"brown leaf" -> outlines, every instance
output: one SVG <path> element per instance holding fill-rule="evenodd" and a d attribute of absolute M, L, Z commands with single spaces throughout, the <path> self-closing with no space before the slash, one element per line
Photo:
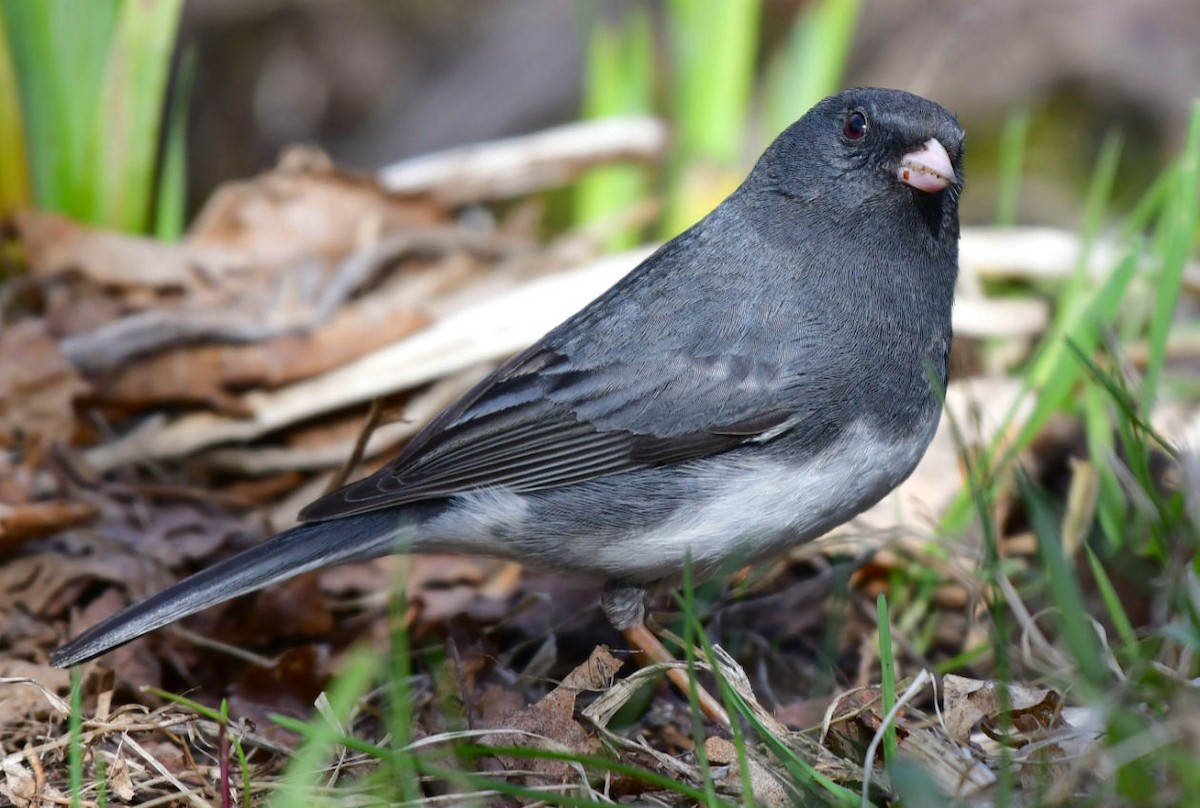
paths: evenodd
<path fill-rule="evenodd" d="M 385 194 L 373 180 L 335 169 L 326 158 L 311 151 L 294 150 L 284 155 L 278 168 L 252 180 L 225 184 L 215 193 L 198 216 L 186 240 L 191 248 L 218 248 L 236 253 L 249 263 L 282 266 L 315 258 L 332 258 L 351 252 L 368 230 L 378 234 L 407 228 L 428 227 L 449 221 L 446 210 L 424 198 Z"/>
<path fill-rule="evenodd" d="M 39 791 L 38 783 L 31 769 L 22 760 L 5 757 L 2 762 L 5 779 L 4 784 L 0 786 L 0 796 L 4 797 L 16 808 L 24 808 L 35 805 L 34 800 Z"/>
<path fill-rule="evenodd" d="M 295 740 L 289 733 L 270 720 L 270 714 L 277 713 L 304 719 L 311 714 L 313 703 L 324 688 L 327 676 L 328 655 L 318 646 L 309 644 L 296 647 L 282 654 L 268 666 L 251 666 L 230 688 L 229 703 L 231 716 L 251 719 L 264 734 L 277 740 Z"/>
<path fill-rule="evenodd" d="M 302 166 L 289 165 L 251 181 L 231 185 L 216 194 L 183 244 L 171 244 L 88 228 L 61 217 L 28 211 L 16 216 L 16 232 L 28 258 L 33 279 L 43 282 L 48 320 L 56 334 L 66 335 L 61 347 L 74 366 L 89 373 L 113 371 L 130 358 L 166 348 L 210 341 L 256 342 L 306 330 L 327 317 L 345 297 L 373 278 L 371 272 L 396 260 L 386 249 L 361 266 L 340 267 L 342 259 L 387 237 L 394 252 L 420 255 L 424 241 L 408 234 L 435 230 L 443 253 L 464 245 L 464 237 L 444 209 L 423 199 L 384 194 L 372 180 L 354 178 L 320 161 Z M 275 353 L 291 346 L 293 354 L 303 355 L 310 346 L 286 340 L 241 375 L 266 375 Z M 217 385 L 192 382 L 184 391 L 216 398 Z M 350 333 L 322 346 L 326 355 L 335 346 L 345 353 L 355 342 Z M 326 357 L 321 367 L 338 360 Z M 402 317 L 388 326 L 404 325 Z"/>
<path fill-rule="evenodd" d="M 770 770 L 751 757 L 748 762 L 752 793 L 757 803 L 772 808 L 783 808 L 794 805 L 793 797 L 773 775 Z M 729 740 L 715 736 L 711 736 L 705 739 L 705 751 L 710 762 L 728 767 L 728 775 L 722 784 L 731 791 L 741 791 L 741 774 L 737 747 Z"/>
<path fill-rule="evenodd" d="M 107 786 L 120 800 L 131 803 L 135 795 L 134 785 L 127 759 L 123 756 L 118 756 L 106 766 L 105 775 Z"/>
<path fill-rule="evenodd" d="M 95 507 L 87 503 L 58 500 L 42 502 L 8 505 L 0 502 L 0 555 L 5 555 L 12 552 L 28 541 L 54 534 L 67 528 L 86 522 L 95 517 L 97 511 Z"/>
<path fill-rule="evenodd" d="M 47 281 L 69 273 L 79 274 L 97 288 L 138 289 L 178 292 L 193 287 L 203 279 L 195 268 L 219 258 L 229 262 L 229 257 L 216 253 L 208 255 L 198 254 L 176 245 L 145 238 L 87 227 L 57 214 L 28 210 L 16 214 L 15 221 L 18 237 L 23 246 L 30 271 L 34 278 Z"/>
<path fill-rule="evenodd" d="M 496 733 L 483 738 L 484 745 L 509 745 L 536 749 L 541 748 L 576 754 L 596 754 L 601 749 L 600 740 L 574 718 L 576 698 L 582 692 L 602 690 L 610 686 L 612 679 L 623 663 L 611 654 L 606 646 L 601 645 L 595 648 L 587 661 L 568 674 L 558 686 L 536 703 L 514 713 L 494 725 Z M 532 781 L 559 782 L 570 774 L 570 764 L 562 760 L 535 758 L 526 759 L 498 756 L 501 765 L 507 768 L 517 768 L 535 773 Z M 516 729 L 519 733 L 505 733 Z"/>
<path fill-rule="evenodd" d="M 991 786 L 996 777 L 983 763 L 963 753 L 963 748 L 944 732 L 936 720 L 915 708 L 907 706 L 898 712 L 895 722 L 897 744 L 900 755 L 915 761 L 929 773 L 943 794 L 951 798 L 963 799 Z M 861 760 L 863 751 L 880 731 L 883 721 L 881 692 L 877 686 L 855 690 L 838 697 L 826 739 L 828 746 L 844 757 Z M 882 745 L 878 745 L 876 763 L 882 763 Z"/>
<path fill-rule="evenodd" d="M 249 387 L 275 388 L 346 364 L 362 355 L 413 333 L 428 324 L 430 318 L 421 311 L 380 305 L 379 296 L 371 295 L 344 305 L 330 322 L 310 332 L 289 334 L 246 345 L 220 345 L 180 346 L 121 366 L 94 381 L 95 395 L 100 401 L 142 408 L 166 403 L 185 402 L 209 403 L 217 410 L 243 416 L 246 410 L 231 393 Z"/>
<path fill-rule="evenodd" d="M 948 732 L 955 741 L 965 744 L 976 726 L 982 724 L 983 731 L 993 738 L 1001 723 L 1002 709 L 996 682 L 975 680 L 947 673 L 943 681 L 944 703 L 944 716 Z M 1061 719 L 1062 697 L 1057 691 L 1011 684 L 1008 687 L 1010 710 L 1008 717 L 1014 737 L 1008 739 L 1012 744 L 1021 745 L 1020 735 L 1037 736 L 1059 724 Z"/>
<path fill-rule="evenodd" d="M 230 615 L 236 619 L 222 621 L 224 632 L 223 640 L 239 647 L 263 647 L 271 645 L 280 638 L 326 639 L 334 629 L 335 622 L 328 603 L 319 585 L 319 576 L 316 572 L 305 574 L 265 589 L 252 596 L 249 604 L 238 609 Z"/>
<path fill-rule="evenodd" d="M 66 696 L 70 686 L 70 671 L 58 669 L 0 655 L 0 679 L 11 680 L 0 682 L 0 726 L 9 727 L 29 719 L 42 720 L 51 715 L 60 715 L 60 704 L 56 705 L 43 689 L 51 694 Z"/>
<path fill-rule="evenodd" d="M 47 552 L 13 558 L 0 565 L 0 613 L 18 606 L 35 615 L 46 615 L 50 604 L 54 603 L 60 591 L 71 582 L 90 573 L 91 567 L 90 561 Z"/>
<path fill-rule="evenodd" d="M 36 446 L 44 446 L 53 441 L 70 442 L 75 428 L 74 399 L 87 390 L 87 386 L 64 358 L 43 320 L 29 320 L 0 330 L 0 449 L 9 449 L 31 441 Z"/>
<path fill-rule="evenodd" d="M 470 611 L 475 617 L 490 616 L 497 620 L 509 599 L 520 586 L 520 566 L 512 562 L 475 556 L 436 554 L 419 554 L 411 557 L 407 591 L 409 600 L 421 606 L 421 620 L 422 624 L 440 622 Z"/>

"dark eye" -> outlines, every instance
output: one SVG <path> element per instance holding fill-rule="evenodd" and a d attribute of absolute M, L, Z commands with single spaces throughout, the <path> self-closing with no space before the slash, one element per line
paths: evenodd
<path fill-rule="evenodd" d="M 845 121 L 843 131 L 844 136 L 849 140 L 853 141 L 858 140 L 865 136 L 868 129 L 868 123 L 865 115 L 860 111 L 854 111 L 848 115 Z"/>

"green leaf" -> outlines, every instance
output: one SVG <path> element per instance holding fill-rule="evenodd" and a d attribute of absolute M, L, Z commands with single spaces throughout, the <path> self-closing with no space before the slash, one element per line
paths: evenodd
<path fill-rule="evenodd" d="M 187 133 L 188 111 L 195 73 L 195 53 L 190 49 L 184 56 L 176 79 L 174 96 L 168 114 L 162 161 L 156 197 L 155 236 L 163 241 L 178 241 L 182 236 L 185 229 L 187 178 Z"/>
<path fill-rule="evenodd" d="M 18 207 L 29 205 L 32 201 L 32 188 L 30 182 L 28 158 L 25 141 L 20 96 L 9 46 L 4 14 L 0 14 L 0 218 Z"/>
<path fill-rule="evenodd" d="M 95 126 L 99 147 L 95 156 L 97 196 L 93 213 L 95 222 L 133 232 L 143 232 L 147 227 L 154 184 L 154 172 L 170 59 L 183 0 L 127 0 L 120 5 L 121 12 L 106 67 Z"/>
<path fill-rule="evenodd" d="M 997 176 L 996 208 L 995 221 L 998 226 L 1011 226 L 1016 223 L 1020 192 L 1022 168 L 1031 119 L 1031 115 L 1029 109 L 1023 109 L 1009 115 L 1005 122 L 1001 135 Z"/>
<path fill-rule="evenodd" d="M 341 726 L 347 722 L 356 703 L 369 689 L 380 671 L 381 661 L 374 651 L 363 647 L 352 653 L 338 676 L 331 685 L 328 695 L 329 710 L 327 716 L 315 716 L 311 721 L 300 722 L 285 716 L 271 715 L 272 721 L 303 734 L 306 740 L 297 750 L 288 767 L 273 803 L 284 806 L 305 806 L 310 804 L 311 794 L 331 749 L 345 743 Z"/>
<path fill-rule="evenodd" d="M 0 8 L 3 12 L 20 90 L 35 197 L 39 206 L 87 220 L 92 210 L 94 187 L 82 178 L 90 177 L 96 131 L 95 122 L 104 70 L 118 8 L 117 0 L 3 0 Z"/>
<path fill-rule="evenodd" d="M 1058 533 L 1058 523 L 1051 512 L 1044 494 L 1036 488 L 1023 471 L 1017 471 L 1016 480 L 1033 531 L 1037 539 L 1039 555 L 1047 575 L 1051 598 L 1062 621 L 1062 638 L 1083 677 L 1083 683 L 1090 686 L 1092 696 L 1098 696 L 1110 682 L 1112 677 L 1102 658 L 1099 644 L 1084 601 L 1079 581 L 1064 552 Z"/>
<path fill-rule="evenodd" d="M 888 606 L 886 596 L 881 592 L 877 598 L 877 617 L 879 636 L 879 651 L 881 666 L 881 714 L 885 716 L 889 714 L 896 702 L 894 657 L 893 653 Z M 883 742 L 885 766 L 890 768 L 898 758 L 895 721 L 891 721 L 885 728 Z"/>
<path fill-rule="evenodd" d="M 1197 227 L 1197 195 L 1200 191 L 1200 101 L 1193 106 L 1186 144 L 1180 160 L 1174 191 L 1160 218 L 1154 253 L 1159 263 L 1159 270 L 1155 284 L 1156 293 L 1153 314 L 1149 324 L 1148 345 L 1149 353 L 1143 386 L 1143 407 L 1148 412 L 1152 408 L 1165 362 L 1166 346 L 1182 286 L 1184 271 L 1194 243 Z"/>
<path fill-rule="evenodd" d="M 592 27 L 589 41 L 583 114 L 585 118 L 593 119 L 613 116 L 649 113 L 652 108 L 655 71 L 653 35 L 649 16 L 645 8 L 632 8 L 619 26 L 598 22 Z M 634 165 L 609 165 L 592 170 L 580 180 L 575 189 L 575 210 L 577 223 L 596 225 L 629 210 L 646 195 L 648 188 L 644 168 Z M 604 242 L 609 250 L 629 249 L 639 242 L 639 233 L 633 228 L 617 228 Z"/>
<path fill-rule="evenodd" d="M 731 0 L 714 4 L 704 0 L 671 0 L 666 4 L 673 53 L 672 96 L 675 100 L 676 150 L 671 191 L 662 225 L 664 237 L 676 235 L 713 209 L 733 188 L 741 175 L 740 159 L 756 61 L 761 0 Z"/>

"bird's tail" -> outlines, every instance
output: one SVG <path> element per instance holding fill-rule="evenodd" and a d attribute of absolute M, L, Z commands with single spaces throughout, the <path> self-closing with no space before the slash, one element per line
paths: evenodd
<path fill-rule="evenodd" d="M 324 522 L 305 523 L 285 531 L 258 545 L 220 562 L 130 606 L 90 628 L 52 653 L 50 662 L 57 667 L 66 667 L 89 660 L 165 625 L 222 602 L 321 567 L 369 559 L 408 549 L 414 533 L 413 520 L 392 510 L 381 510 Z"/>

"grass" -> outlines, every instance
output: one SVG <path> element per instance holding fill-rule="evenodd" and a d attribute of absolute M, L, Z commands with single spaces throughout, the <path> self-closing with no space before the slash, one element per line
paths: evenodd
<path fill-rule="evenodd" d="M 40 208 L 62 213 L 80 221 L 135 232 L 145 232 L 150 225 L 165 94 L 182 0 L 87 0 L 45 0 L 41 2 L 1 0 L 0 11 L 0 127 L 0 174 L 7 176 L 0 201 L 3 207 L 33 202 Z"/>
<path fill-rule="evenodd" d="M 666 4 L 663 31 L 655 32 L 646 9 L 634 5 L 612 21 L 597 15 L 589 28 L 583 109 L 584 117 L 662 112 L 675 126 L 663 195 L 665 203 L 658 234 L 671 238 L 705 215 L 743 179 L 748 164 L 766 144 L 816 102 L 838 89 L 854 35 L 860 7 L 859 0 L 819 0 L 796 12 L 783 42 L 768 53 L 760 40 L 762 0 L 714 4 L 699 0 L 672 0 Z M 651 186 L 643 171 L 634 166 L 608 166 L 593 172 L 581 182 L 574 195 L 575 221 L 580 225 L 609 220 L 643 202 Z M 607 238 L 606 247 L 614 250 L 635 244 L 636 232 L 624 227 Z M 755 88 L 755 72 L 759 61 L 770 62 L 760 89 Z M 656 58 L 664 51 L 670 59 Z"/>
<path fill-rule="evenodd" d="M 1104 743 L 1110 751 L 1153 736 L 1161 727 L 1152 716 L 1177 698 L 1192 699 L 1184 684 L 1194 676 L 1194 644 L 1179 643 L 1180 636 L 1194 636 L 1199 626 L 1183 592 L 1196 571 L 1196 525 L 1186 518 L 1185 496 L 1196 496 L 1196 490 L 1165 485 L 1152 469 L 1152 457 L 1170 459 L 1175 452 L 1148 424 L 1167 369 L 1166 336 L 1172 329 L 1183 262 L 1193 252 L 1197 227 L 1195 211 L 1198 112 L 1182 157 L 1168 172 L 1167 190 L 1158 182 L 1135 216 L 1154 209 L 1153 238 L 1132 239 L 1126 256 L 1098 286 L 1079 270 L 1058 301 L 1059 316 L 1025 375 L 1028 388 L 1040 394 L 1031 418 L 1017 427 L 1012 446 L 987 453 L 974 500 L 987 536 L 997 502 L 1010 493 L 1021 505 L 1037 542 L 1039 567 L 1022 570 L 1016 587 L 1028 601 L 1045 604 L 1052 644 L 1065 668 L 1041 671 L 1042 676 L 1103 717 L 1109 733 Z M 1072 495 L 1064 502 L 1042 489 L 1019 467 L 1010 472 L 1016 486 L 1001 484 L 1019 450 L 1024 450 L 1049 419 L 1067 414 L 1085 423 L 1091 462 L 1075 470 Z M 1196 777 L 1163 747 L 1143 755 L 1131 755 L 1119 765 L 1109 793 L 1102 787 L 1094 798 L 1166 805 Z M 1155 599 L 1174 615 L 1163 625 L 1135 625 L 1117 594 L 1109 570 L 1130 557 L 1141 562 L 1152 576 L 1141 584 L 1158 589 Z M 1101 155 L 1085 220 L 1085 234 L 1096 235 L 1120 148 L 1112 144 Z M 1140 379 L 1132 378 L 1114 335 L 1147 342 L 1148 357 Z M 1012 575 L 990 537 L 984 570 L 985 581 Z M 1009 643 L 1002 628 L 1009 619 L 994 607 L 991 614 L 997 629 L 996 658 L 1002 660 Z M 1152 307 L 1128 307 L 1130 295 L 1151 294 Z M 1146 268 L 1152 269 L 1151 282 L 1138 289 Z M 1093 617 L 1093 601 L 1101 605 L 1102 622 Z M 1091 577 L 1087 593 L 1081 572 Z M 1013 678 L 998 669 L 1001 682 Z"/>
<path fill-rule="evenodd" d="M 6 215 L 17 207 L 28 205 L 32 199 L 32 192 L 27 164 L 28 159 L 24 133 L 24 123 L 19 100 L 19 92 L 8 42 L 7 26 L 4 16 L 0 13 L 0 215 Z"/>
<path fill-rule="evenodd" d="M 635 6 L 618 23 L 598 19 L 590 26 L 582 117 L 587 119 L 650 113 L 654 108 L 655 52 L 651 22 L 647 9 Z M 611 220 L 644 199 L 649 189 L 648 174 L 642 167 L 631 165 L 612 165 L 596 168 L 581 179 L 573 190 L 576 223 L 587 226 Z M 642 240 L 637 228 L 621 227 L 613 231 L 605 241 L 605 247 L 611 251 L 633 248 Z"/>
<path fill-rule="evenodd" d="M 895 681 L 895 660 L 892 645 L 890 622 L 886 596 L 881 593 L 877 600 L 877 619 L 879 631 L 879 655 L 881 670 L 881 697 L 882 711 L 884 715 L 890 714 L 896 702 Z M 898 752 L 895 725 L 890 722 L 884 729 L 883 744 L 885 765 L 890 769 L 898 758 Z"/>

